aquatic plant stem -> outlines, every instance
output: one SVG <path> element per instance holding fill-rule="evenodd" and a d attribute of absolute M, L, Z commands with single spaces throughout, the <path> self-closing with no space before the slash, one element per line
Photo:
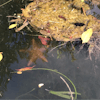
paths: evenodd
<path fill-rule="evenodd" d="M 21 97 L 28 94 L 29 93 L 35 90 L 35 88 L 32 89 L 32 90 L 28 92 L 17 97 L 16 98 L 17 100 L 20 96 Z"/>
<path fill-rule="evenodd" d="M 66 85 L 68 88 L 69 89 L 72 100 L 73 100 L 73 95 L 71 89 L 66 81 L 60 76 L 60 77 Z"/>
<path fill-rule="evenodd" d="M 46 70 L 54 72 L 59 74 L 65 77 L 66 79 L 67 77 L 67 80 L 71 83 L 74 88 L 75 92 L 75 99 L 77 99 L 77 91 L 75 86 L 71 80 L 65 75 L 61 73 L 56 70 L 49 69 L 45 68 L 33 68 L 30 70 Z"/>
<path fill-rule="evenodd" d="M 0 7 L 1 7 L 12 1 L 13 0 L 10 0 L 0 5 Z"/>
<path fill-rule="evenodd" d="M 52 52 L 52 51 L 58 47 L 62 46 L 63 45 L 67 44 L 67 42 L 65 42 L 63 43 L 59 45 L 58 45 L 49 51 L 48 53 Z"/>

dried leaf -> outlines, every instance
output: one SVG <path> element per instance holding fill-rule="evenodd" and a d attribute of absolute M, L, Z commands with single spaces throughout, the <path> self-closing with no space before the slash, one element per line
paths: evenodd
<path fill-rule="evenodd" d="M 19 71 L 18 72 L 26 71 L 31 70 L 34 66 L 35 68 L 35 65 L 31 67 L 20 68 L 22 69 L 15 69 Z"/>
<path fill-rule="evenodd" d="M 11 29 L 17 26 L 17 24 L 11 24 L 9 27 L 9 29 Z"/>
<path fill-rule="evenodd" d="M 48 41 L 51 41 L 49 40 L 51 39 L 40 36 L 38 36 L 38 38 L 42 41 L 40 42 L 44 45 L 47 45 Z"/>
<path fill-rule="evenodd" d="M 86 43 L 90 40 L 90 36 L 91 37 L 93 32 L 92 28 L 88 29 L 87 31 L 83 32 L 83 33 L 81 37 L 82 41 L 82 43 Z"/>
<path fill-rule="evenodd" d="M 0 62 L 3 58 L 3 57 L 2 53 L 4 52 L 0 52 Z"/>

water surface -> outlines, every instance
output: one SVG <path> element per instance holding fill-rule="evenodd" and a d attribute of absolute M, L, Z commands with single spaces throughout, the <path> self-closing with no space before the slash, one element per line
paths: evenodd
<path fill-rule="evenodd" d="M 9 19 L 5 16 L 12 15 L 15 13 L 19 13 L 21 12 L 20 8 L 24 7 L 25 3 L 25 1 L 24 0 L 23 4 L 21 0 L 14 0 L 0 8 L 0 49 L 3 53 L 4 58 L 3 59 L 0 63 L 0 98 L 3 99 L 55 99 L 61 99 L 61 98 L 48 93 L 45 89 L 53 90 L 58 91 L 68 91 L 68 89 L 65 84 L 60 78 L 60 75 L 50 71 L 37 70 L 27 71 L 24 72 L 20 75 L 10 72 L 16 71 L 16 69 L 19 69 L 25 67 L 36 65 L 35 67 L 38 68 L 42 68 L 55 69 L 60 72 L 67 76 L 74 84 L 76 86 L 77 92 L 81 93 L 81 95 L 77 97 L 79 98 L 77 99 L 100 99 L 100 88 L 99 90 L 100 84 L 100 77 L 99 79 L 100 74 L 100 70 L 99 65 L 100 65 L 99 56 L 97 60 L 92 56 L 92 62 L 90 59 L 86 59 L 88 58 L 88 52 L 87 50 L 88 46 L 85 46 L 78 54 L 79 49 L 81 45 L 81 41 L 74 43 L 76 44 L 75 49 L 74 51 L 71 44 L 71 43 L 55 49 L 48 53 L 53 47 L 60 44 L 60 42 L 52 41 L 49 48 L 42 45 L 40 41 L 37 37 L 30 36 L 28 35 L 24 35 L 20 32 L 16 33 L 13 29 L 11 30 L 8 29 L 9 25 L 8 20 Z M 36 34 L 35 32 L 31 33 L 26 28 L 22 31 L 26 34 Z M 72 86 L 68 80 L 63 77 L 68 83 L 69 85 L 73 92 L 74 90 Z M 42 88 L 38 88 L 38 83 L 44 83 L 44 85 Z M 8 0 L 2 0 L 4 1 L 0 1 L 0 5 L 1 4 L 7 1 Z M 98 13 L 99 11 L 100 13 L 99 7 L 97 12 L 95 12 L 98 17 Z M 36 90 L 32 91 L 31 91 L 34 87 L 35 89 Z M 96 10 L 94 9 L 91 11 L 93 12 Z"/>

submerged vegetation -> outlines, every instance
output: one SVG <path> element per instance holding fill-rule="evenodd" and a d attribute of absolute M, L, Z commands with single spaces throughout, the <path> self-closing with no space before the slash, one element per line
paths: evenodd
<path fill-rule="evenodd" d="M 19 71 L 15 72 L 11 72 L 14 73 L 20 74 L 17 72 L 20 72 L 19 70 L 21 70 L 22 71 L 23 70 L 24 71 L 33 70 L 44 70 L 51 71 L 57 74 L 61 75 L 66 78 L 71 84 L 73 87 L 75 92 L 72 92 L 68 84 L 64 79 L 64 78 L 63 79 L 60 75 L 60 77 L 64 82 L 69 90 L 70 91 L 54 91 L 46 89 L 45 90 L 50 92 L 48 93 L 50 93 L 57 96 L 64 98 L 73 100 L 76 99 L 77 99 L 77 95 L 81 95 L 79 92 L 78 94 L 75 86 L 71 80 L 65 75 L 61 73 L 56 70 L 49 69 L 45 68 L 32 68 L 32 67 L 28 69 L 28 66 L 27 69 L 27 70 L 26 69 L 26 68 L 22 68 L 17 70 Z M 16 100 L 18 100 L 18 98 L 19 98 L 26 95 L 31 92 L 35 90 L 35 88 L 32 89 L 32 90 L 28 92 L 17 97 Z M 75 94 L 75 97 L 72 95 Z M 44 84 L 43 83 L 43 85 L 44 85 Z M 39 88 L 40 88 L 40 87 L 39 86 Z"/>
<path fill-rule="evenodd" d="M 14 49 L 18 52 L 20 58 L 26 58 L 28 62 L 27 63 L 27 67 L 20 68 L 15 71 L 10 70 L 8 73 L 12 75 L 17 73 L 18 74 L 22 74 L 27 71 L 38 70 L 46 71 L 50 71 L 60 75 L 59 76 L 66 85 L 68 89 L 63 91 L 50 90 L 49 88 L 44 90 L 56 96 L 72 100 L 77 99 L 77 95 L 81 95 L 81 93 L 78 93 L 74 84 L 68 77 L 55 69 L 43 68 L 33 68 L 36 66 L 29 67 L 34 63 L 36 64 L 37 59 L 40 59 L 45 62 L 49 62 L 50 61 L 46 58 L 47 54 L 51 53 L 54 49 L 58 48 L 57 53 L 57 59 L 60 58 L 64 50 L 67 49 L 71 55 L 72 59 L 72 61 L 76 60 L 73 53 L 75 49 L 75 45 L 74 45 L 77 41 L 81 42 L 82 46 L 80 47 L 79 52 L 82 50 L 85 45 L 87 45 L 89 54 L 89 59 L 92 60 L 91 54 L 92 55 L 93 53 L 96 59 L 97 59 L 100 53 L 100 20 L 96 18 L 92 15 L 89 15 L 87 11 L 91 11 L 91 7 L 88 4 L 89 0 L 31 0 L 27 0 L 30 1 L 25 8 L 20 8 L 22 13 L 14 14 L 13 16 L 9 15 L 8 15 L 9 29 L 9 30 L 14 28 L 16 33 L 20 32 L 22 36 L 31 36 L 28 38 L 31 42 L 31 46 L 29 48 L 28 46 L 24 48 L 20 46 L 17 50 L 16 49 L 16 45 Z M 0 61 L 2 64 L 3 58 L 4 57 L 5 59 L 5 55 L 2 49 L 2 52 L 0 52 Z M 15 98 L 17 99 L 28 94 L 29 93 L 35 90 L 35 88 L 32 89 L 32 90 L 28 92 L 17 97 Z M 99 0 L 92 0 L 94 4 L 99 4 Z M 28 34 L 24 32 L 24 28 L 30 32 L 30 34 Z M 9 0 L 9 1 L 0 6 L 0 7 L 12 1 L 13 0 Z M 13 49 L 13 45 L 11 48 L 9 45 L 9 50 Z M 17 61 L 17 58 L 13 60 L 11 62 Z M 8 70 L 5 66 L 5 71 L 7 72 Z M 59 42 L 54 44 L 53 40 L 54 41 Z M 66 45 L 66 49 L 62 47 Z M 69 86 L 67 82 L 67 81 L 71 84 Z M 15 51 L 13 55 L 15 55 L 16 57 L 16 55 Z M 53 48 L 50 50 L 51 47 L 55 47 Z M 64 79 L 65 77 L 67 80 L 66 82 L 65 79 Z M 0 94 L 2 98 L 1 91 L 0 93 Z M 41 84 L 44 86 L 45 86 L 45 84 Z M 63 78 L 60 76 L 63 76 L 64 78 Z M 6 80 L 9 81 L 10 79 Z M 21 1 L 24 2 L 24 0 Z M 20 41 L 19 44 L 21 44 Z M 18 43 L 14 44 L 17 45 L 17 44 Z M 0 72 L 2 71 L 1 69 Z M 0 85 L 1 87 L 1 82 Z"/>
<path fill-rule="evenodd" d="M 90 60 L 91 58 L 91 54 L 93 53 L 95 54 L 94 50 L 95 46 L 98 52 L 99 48 L 99 47 L 97 44 L 99 38 L 100 30 L 99 28 L 100 26 L 99 20 L 94 17 L 95 16 L 89 15 L 86 12 L 90 10 L 90 8 L 88 4 L 86 4 L 84 0 L 48 0 L 44 1 L 34 0 L 34 1 L 28 4 L 25 9 L 21 7 L 22 13 L 18 14 L 15 16 L 16 17 L 8 22 L 13 23 L 15 22 L 15 24 L 11 24 L 9 27 L 9 29 L 16 27 L 15 30 L 17 32 L 21 31 L 24 27 L 28 27 L 29 30 L 31 31 L 28 26 L 26 25 L 30 24 L 35 30 L 37 32 L 41 33 L 42 35 L 41 39 L 40 39 L 43 45 L 47 45 L 47 41 L 53 38 L 57 41 L 63 41 L 67 43 L 69 41 L 77 41 L 80 37 L 84 46 L 84 43 L 88 43 L 90 45 L 88 50 L 89 52 Z M 94 41 L 90 41 L 91 39 L 95 39 Z M 39 37 L 41 36 L 37 35 L 39 39 Z M 36 35 L 32 35 L 30 36 L 34 36 Z M 48 38 L 46 37 L 50 37 L 50 39 Z M 20 25 L 22 26 L 19 26 Z M 43 38 L 44 37 L 46 38 Z"/>

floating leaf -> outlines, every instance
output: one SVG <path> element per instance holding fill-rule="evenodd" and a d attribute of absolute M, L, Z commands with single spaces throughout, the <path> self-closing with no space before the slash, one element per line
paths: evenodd
<path fill-rule="evenodd" d="M 22 72 L 20 71 L 18 71 L 17 74 L 22 74 Z"/>
<path fill-rule="evenodd" d="M 84 2 L 84 0 L 81 0 L 81 2 Z"/>
<path fill-rule="evenodd" d="M 3 57 L 2 53 L 4 52 L 0 52 L 0 61 L 1 61 Z"/>
<path fill-rule="evenodd" d="M 34 67 L 35 67 L 35 65 L 31 67 L 20 68 L 22 69 L 15 69 L 19 71 L 17 72 L 20 72 L 30 70 Z"/>
<path fill-rule="evenodd" d="M 11 29 L 17 26 L 17 24 L 11 24 L 9 27 L 9 29 Z"/>
<path fill-rule="evenodd" d="M 86 43 L 90 40 L 90 36 L 91 37 L 93 32 L 92 28 L 88 29 L 87 31 L 83 32 L 83 33 L 81 37 L 82 41 L 82 43 Z"/>

